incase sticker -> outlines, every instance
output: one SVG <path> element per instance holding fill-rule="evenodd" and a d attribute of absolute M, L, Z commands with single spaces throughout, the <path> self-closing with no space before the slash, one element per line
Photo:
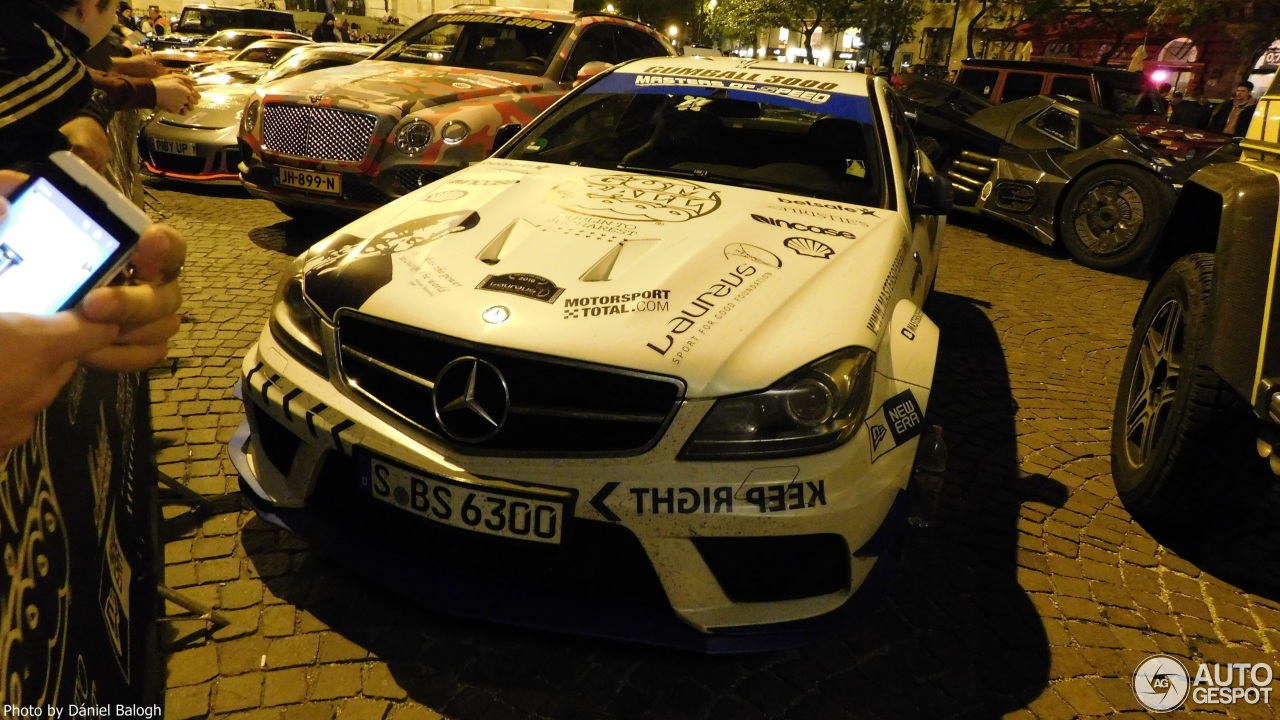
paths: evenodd
<path fill-rule="evenodd" d="M 909 389 L 891 398 L 866 420 L 870 438 L 871 461 L 876 461 L 883 455 L 920 434 L 923 428 L 923 414 L 914 396 Z"/>

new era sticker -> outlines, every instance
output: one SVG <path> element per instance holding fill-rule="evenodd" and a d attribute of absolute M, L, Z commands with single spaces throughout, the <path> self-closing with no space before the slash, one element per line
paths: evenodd
<path fill-rule="evenodd" d="M 906 390 L 888 400 L 867 419 L 870 441 L 871 461 L 875 461 L 888 452 L 920 434 L 924 426 L 923 414 L 911 390 Z"/>

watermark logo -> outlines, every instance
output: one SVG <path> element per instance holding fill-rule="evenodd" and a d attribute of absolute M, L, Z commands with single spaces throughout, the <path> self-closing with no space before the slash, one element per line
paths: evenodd
<path fill-rule="evenodd" d="M 1168 655 L 1158 655 L 1149 658 L 1139 665 L 1133 676 L 1133 687 L 1135 695 L 1142 705 L 1154 712 L 1167 712 L 1178 708 L 1189 700 L 1195 705 L 1270 704 L 1271 686 L 1274 676 L 1273 668 L 1268 663 L 1199 663 L 1193 676 L 1180 661 Z"/>
<path fill-rule="evenodd" d="M 1158 655 L 1149 658 L 1139 665 L 1133 676 L 1133 688 L 1138 701 L 1148 709 L 1155 712 L 1166 712 L 1177 708 L 1186 700 L 1190 687 L 1190 676 L 1180 661 L 1170 656 Z"/>

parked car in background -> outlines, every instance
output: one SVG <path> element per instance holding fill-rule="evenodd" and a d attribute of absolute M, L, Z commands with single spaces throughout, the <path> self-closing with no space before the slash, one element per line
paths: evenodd
<path fill-rule="evenodd" d="M 956 184 L 956 205 L 1015 225 L 1048 246 L 1060 240 L 1073 258 L 1082 265 L 1101 270 L 1119 270 L 1143 264 L 1154 247 L 1179 185 L 1210 158 L 1173 162 L 1142 141 L 1127 121 L 1092 104 L 1041 95 L 994 105 L 956 85 L 926 78 L 911 78 L 900 96 L 915 117 L 915 134 L 930 147 L 932 160 Z"/>
<path fill-rule="evenodd" d="M 1041 95 L 1053 95 L 1089 102 L 1132 122 L 1143 141 L 1154 148 L 1163 156 L 1180 159 L 1202 156 L 1229 142 L 1230 138 L 1219 133 L 1178 127 L 1169 123 L 1144 102 L 1144 93 L 1152 91 L 1144 74 L 1115 68 L 1055 62 L 967 59 L 962 62 L 955 84 L 995 104 Z"/>
<path fill-rule="evenodd" d="M 261 29 L 297 32 L 293 14 L 288 12 L 256 8 L 215 6 L 206 4 L 184 6 L 178 21 L 171 29 L 169 34 L 158 36 L 149 36 L 144 44 L 152 50 L 179 49 L 194 46 L 220 31 L 230 29 Z"/>
<path fill-rule="evenodd" d="M 1280 84 L 1277 80 L 1264 95 L 1241 146 L 1242 162 L 1214 164 L 1194 174 L 1182 189 L 1151 264 L 1152 278 L 1134 322 L 1134 333 L 1122 369 L 1112 425 L 1112 473 L 1119 495 L 1133 515 L 1151 520 L 1180 521 L 1185 531 L 1209 519 L 1205 513 L 1232 494 L 1268 486 L 1259 477 L 1268 477 L 1254 451 L 1269 459 L 1270 471 L 1280 475 L 1280 332 L 1276 311 L 1280 261 L 1280 141 Z"/>
<path fill-rule="evenodd" d="M 222 31 L 210 37 L 198 45 L 185 49 L 175 49 L 154 51 L 153 56 L 161 65 L 176 70 L 184 70 L 203 64 L 231 59 L 252 44 L 266 39 L 287 40 L 299 43 L 311 42 L 310 38 L 293 32 L 274 30 L 234 29 Z"/>
<path fill-rule="evenodd" d="M 244 359 L 241 391 L 248 418 L 230 444 L 244 494 L 260 516 L 353 563 L 375 578 L 451 613 L 704 651 L 759 650 L 828 637 L 831 626 L 866 609 L 891 569 L 896 537 L 906 518 L 905 493 L 929 403 L 939 330 L 921 310 L 936 273 L 951 188 L 916 147 L 901 107 L 884 80 L 832 69 L 734 58 L 663 57 L 623 63 L 580 88 L 522 130 L 493 157 L 423 187 L 355 221 L 304 253 L 285 274 L 269 324 Z"/>
<path fill-rule="evenodd" d="M 257 84 L 330 67 L 355 63 L 370 56 L 376 48 L 364 45 L 337 43 L 312 43 L 308 41 L 289 51 L 273 65 L 242 61 L 229 61 L 208 65 L 195 74 L 202 97 L 196 107 L 185 115 L 160 111 L 154 114 L 144 126 L 138 141 L 144 170 L 149 175 L 175 180 L 206 183 L 238 185 L 240 156 L 237 135 L 244 106 Z"/>
<path fill-rule="evenodd" d="M 610 64 L 639 57 L 676 54 L 673 48 L 652 28 L 608 14 L 524 10 L 486 6 L 462 6 L 421 20 L 359 66 L 326 71 L 261 86 L 247 110 L 241 134 L 242 182 L 252 195 L 273 201 L 287 213 L 312 217 L 313 211 L 362 213 L 487 156 L 494 146 L 495 132 L 503 124 L 528 122 L 572 87 L 582 71 L 598 71 Z"/>

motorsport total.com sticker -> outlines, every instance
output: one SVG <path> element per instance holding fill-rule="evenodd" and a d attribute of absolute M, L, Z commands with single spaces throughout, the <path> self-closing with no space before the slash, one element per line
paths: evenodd
<path fill-rule="evenodd" d="M 1199 663 L 1193 677 L 1183 663 L 1173 656 L 1157 655 L 1146 659 L 1135 670 L 1132 683 L 1135 696 L 1144 707 L 1153 712 L 1168 712 L 1179 708 L 1189 699 L 1196 705 L 1225 705 L 1239 703 L 1250 705 L 1270 704 L 1274 671 L 1269 663 Z"/>

